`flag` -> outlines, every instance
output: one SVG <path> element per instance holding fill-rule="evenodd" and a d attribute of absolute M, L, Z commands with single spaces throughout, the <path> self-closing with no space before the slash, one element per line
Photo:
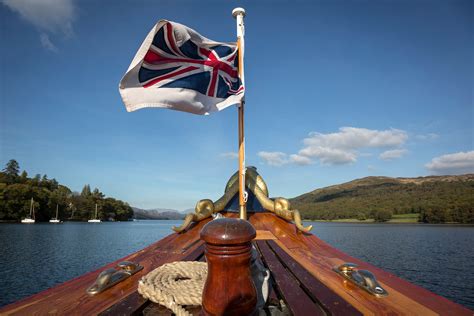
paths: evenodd
<path fill-rule="evenodd" d="M 244 88 L 238 76 L 238 53 L 236 44 L 216 42 L 203 37 L 195 31 L 179 23 L 162 20 L 154 26 L 145 39 L 120 83 L 119 90 L 128 112 L 148 107 L 158 107 L 199 114 L 208 114 L 212 112 L 219 111 L 242 100 L 244 93 Z"/>

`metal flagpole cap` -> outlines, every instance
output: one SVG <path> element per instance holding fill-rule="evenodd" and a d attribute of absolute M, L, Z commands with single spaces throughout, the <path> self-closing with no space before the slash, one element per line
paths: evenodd
<path fill-rule="evenodd" d="M 246 14 L 245 9 L 244 9 L 240 7 L 233 9 L 232 14 L 234 18 L 235 18 L 239 15 L 245 16 Z"/>

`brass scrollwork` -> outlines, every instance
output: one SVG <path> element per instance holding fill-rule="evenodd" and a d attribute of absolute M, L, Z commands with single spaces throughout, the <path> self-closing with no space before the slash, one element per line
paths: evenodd
<path fill-rule="evenodd" d="M 298 229 L 303 232 L 308 232 L 312 229 L 312 225 L 304 227 L 302 223 L 301 216 L 298 210 L 290 210 L 290 202 L 286 199 L 281 197 L 270 199 L 267 186 L 263 179 L 257 172 L 255 167 L 248 167 L 246 170 L 246 187 L 251 190 L 264 209 L 273 213 L 289 221 L 293 221 Z M 238 183 L 238 171 L 229 180 L 226 185 L 224 195 L 214 203 L 208 199 L 201 200 L 196 204 L 195 213 L 191 213 L 187 214 L 182 225 L 178 227 L 173 227 L 173 230 L 179 233 L 184 231 L 193 222 L 198 222 L 204 219 L 212 216 L 212 214 L 223 211 L 225 207 L 239 190 Z"/>

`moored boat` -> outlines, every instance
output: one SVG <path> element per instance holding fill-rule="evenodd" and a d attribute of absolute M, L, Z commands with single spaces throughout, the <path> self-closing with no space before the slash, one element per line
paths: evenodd
<path fill-rule="evenodd" d="M 63 222 L 59 219 L 58 214 L 58 210 L 59 208 L 57 203 L 56 212 L 56 216 L 48 221 L 51 223 L 61 223 Z"/>
<path fill-rule="evenodd" d="M 89 219 L 88 222 L 91 223 L 101 223 L 101 221 L 98 217 L 97 204 L 95 204 L 95 214 L 93 219 Z"/>
<path fill-rule="evenodd" d="M 31 198 L 30 207 L 30 211 L 29 216 L 21 220 L 21 223 L 27 224 L 31 224 L 35 223 L 35 215 L 34 206 L 34 202 L 33 198 Z"/>

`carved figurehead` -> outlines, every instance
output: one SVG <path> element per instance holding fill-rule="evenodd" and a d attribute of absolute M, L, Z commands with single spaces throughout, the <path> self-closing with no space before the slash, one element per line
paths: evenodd
<path fill-rule="evenodd" d="M 246 170 L 245 185 L 247 190 L 249 190 L 264 210 L 271 212 L 282 218 L 289 221 L 293 221 L 298 229 L 303 232 L 309 232 L 313 226 L 303 227 L 300 214 L 298 210 L 291 210 L 290 203 L 287 199 L 279 197 L 270 199 L 267 186 L 263 179 L 258 173 L 255 167 L 249 166 Z M 191 213 L 187 214 L 182 225 L 178 227 L 172 229 L 179 233 L 187 229 L 192 222 L 198 222 L 204 219 L 212 216 L 212 214 L 229 210 L 231 202 L 238 194 L 239 190 L 238 175 L 237 171 L 228 181 L 226 185 L 224 195 L 214 202 L 209 199 L 204 199 L 197 202 L 195 209 L 195 213 Z M 252 212 L 251 208 L 248 212 Z"/>

